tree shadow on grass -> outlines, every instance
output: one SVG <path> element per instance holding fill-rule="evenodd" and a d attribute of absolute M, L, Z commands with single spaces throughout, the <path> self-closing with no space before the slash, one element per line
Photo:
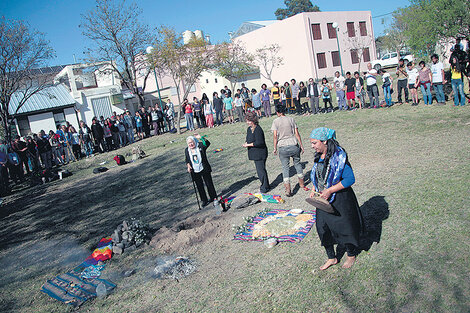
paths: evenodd
<path fill-rule="evenodd" d="M 252 176 L 241 180 L 234 183 L 228 187 L 223 189 L 222 191 L 218 193 L 218 195 L 223 197 L 224 198 L 234 195 L 245 186 L 258 179 L 256 176 Z"/>
<path fill-rule="evenodd" d="M 56 190 L 45 189 L 30 193 L 31 196 L 26 195 L 9 204 L 3 209 L 8 214 L 2 214 L 0 232 L 1 239 L 0 250 L 15 244 L 20 244 L 28 241 L 43 240 L 66 237 L 78 240 L 79 244 L 85 243 L 89 249 L 93 249 L 100 238 L 111 234 L 114 228 L 124 220 L 134 217 L 150 223 L 150 227 L 154 229 L 172 224 L 177 221 L 196 213 L 191 181 L 182 177 L 182 170 L 177 169 L 168 171 L 181 163 L 181 156 L 173 151 L 168 151 L 157 157 L 112 169 L 105 173 L 94 175 L 89 168 L 89 178 L 80 180 L 75 184 L 68 184 L 65 188 L 55 185 Z M 37 198 L 45 191 L 41 200 Z"/>

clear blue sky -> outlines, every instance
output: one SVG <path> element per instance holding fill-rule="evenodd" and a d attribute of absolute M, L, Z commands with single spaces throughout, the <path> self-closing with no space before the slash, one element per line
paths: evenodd
<path fill-rule="evenodd" d="M 136 2 L 143 11 L 143 20 L 153 27 L 164 24 L 173 27 L 178 31 L 202 29 L 205 34 L 211 35 L 211 42 L 220 42 L 228 39 L 228 32 L 236 30 L 245 21 L 267 20 L 275 19 L 274 11 L 280 7 L 284 7 L 283 0 L 246 0 L 227 2 L 234 5 L 221 5 L 226 1 L 206 0 L 193 1 L 187 0 L 172 1 L 152 0 L 141 0 Z M 56 53 L 56 58 L 50 61 L 50 65 L 67 64 L 73 63 L 73 55 L 75 54 L 78 61 L 82 58 L 87 42 L 78 26 L 80 23 L 81 15 L 94 7 L 95 0 L 0 0 L 0 15 L 13 19 L 20 19 L 28 22 L 32 27 L 46 35 Z M 337 11 L 370 10 L 373 17 L 389 13 L 400 7 L 408 6 L 409 0 L 396 0 L 392 1 L 380 0 L 337 0 L 335 1 L 311 1 L 319 6 L 322 11 Z M 382 19 L 385 18 L 385 22 L 390 22 L 390 15 L 373 19 L 375 36 L 381 35 L 383 31 Z"/>

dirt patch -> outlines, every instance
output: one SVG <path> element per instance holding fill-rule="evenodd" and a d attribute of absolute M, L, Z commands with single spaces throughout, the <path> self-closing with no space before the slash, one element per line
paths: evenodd
<path fill-rule="evenodd" d="M 188 248 L 206 242 L 217 240 L 218 238 L 227 236 L 227 234 L 231 234 L 231 225 L 229 219 L 230 214 L 224 213 L 219 216 L 213 216 L 214 212 L 201 213 L 200 215 L 191 217 L 180 222 L 171 228 L 164 227 L 159 229 L 152 238 L 150 245 L 160 251 L 166 253 L 184 252 Z"/>

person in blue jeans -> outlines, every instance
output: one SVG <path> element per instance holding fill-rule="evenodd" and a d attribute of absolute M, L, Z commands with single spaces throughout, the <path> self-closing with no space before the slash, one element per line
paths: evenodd
<path fill-rule="evenodd" d="M 432 86 L 435 91 L 436 95 L 436 99 L 438 104 L 445 104 L 445 97 L 443 85 L 446 83 L 444 72 L 444 67 L 441 61 L 440 63 L 437 54 L 433 54 L 431 57 L 432 62 L 431 66 L 432 78 Z"/>
<path fill-rule="evenodd" d="M 389 73 L 382 69 L 378 71 L 380 72 L 378 73 L 382 75 L 383 84 L 382 86 L 383 88 L 386 105 L 389 107 L 392 105 L 391 88 L 393 81 L 393 80 Z"/>
<path fill-rule="evenodd" d="M 432 73 L 430 69 L 426 67 L 425 63 L 426 62 L 422 61 L 418 63 L 420 67 L 418 79 L 419 79 L 419 83 L 423 97 L 423 98 L 425 105 L 431 105 L 432 103 L 431 85 L 432 83 Z"/>
<path fill-rule="evenodd" d="M 451 81 L 454 97 L 454 106 L 465 105 L 465 99 L 464 88 L 463 77 L 467 74 L 464 65 L 459 61 L 457 57 L 453 56 L 450 61 L 451 65 Z"/>

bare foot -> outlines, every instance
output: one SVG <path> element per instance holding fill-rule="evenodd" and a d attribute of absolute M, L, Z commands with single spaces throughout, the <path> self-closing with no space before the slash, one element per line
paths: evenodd
<path fill-rule="evenodd" d="M 354 265 L 356 258 L 355 256 L 349 257 L 351 256 L 347 256 L 346 259 L 346 260 L 342 266 L 342 268 L 350 268 Z"/>
<path fill-rule="evenodd" d="M 329 267 L 338 263 L 337 259 L 335 258 L 333 259 L 328 259 L 325 263 L 325 264 L 320 267 L 320 270 L 325 270 L 329 268 Z"/>

